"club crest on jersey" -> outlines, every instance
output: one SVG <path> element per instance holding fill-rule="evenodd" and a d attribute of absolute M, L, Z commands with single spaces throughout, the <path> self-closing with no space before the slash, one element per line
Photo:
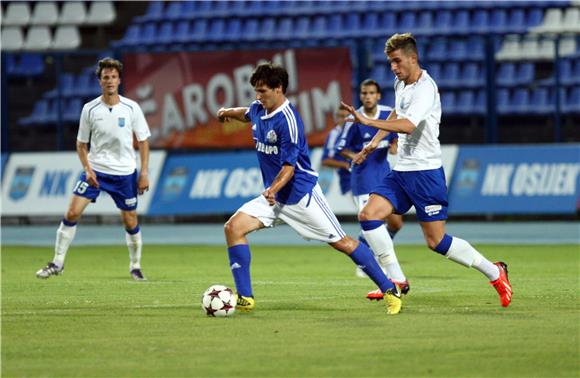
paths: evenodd
<path fill-rule="evenodd" d="M 277 136 L 274 130 L 271 130 L 267 133 L 266 138 L 269 143 L 276 143 L 277 139 Z"/>
<path fill-rule="evenodd" d="M 118 126 L 120 127 L 124 127 L 125 125 L 125 118 L 123 117 L 119 117 L 118 120 Z"/>

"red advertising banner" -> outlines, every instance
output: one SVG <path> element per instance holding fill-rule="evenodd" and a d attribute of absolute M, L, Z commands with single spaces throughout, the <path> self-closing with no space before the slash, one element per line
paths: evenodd
<path fill-rule="evenodd" d="M 249 106 L 255 99 L 255 93 L 248 80 L 256 64 L 263 61 L 272 61 L 285 67 L 289 74 L 289 84 L 286 95 L 299 111 L 305 124 L 305 129 L 310 145 L 322 145 L 327 131 L 333 126 L 332 116 L 342 99 L 352 103 L 351 85 L 352 71 L 349 50 L 345 48 L 200 52 L 152 53 L 125 54 L 123 81 L 126 96 L 138 102 L 144 111 L 152 133 L 151 145 L 158 148 L 253 148 L 250 125 L 237 122 L 222 124 L 216 118 L 217 110 L 222 107 Z"/>

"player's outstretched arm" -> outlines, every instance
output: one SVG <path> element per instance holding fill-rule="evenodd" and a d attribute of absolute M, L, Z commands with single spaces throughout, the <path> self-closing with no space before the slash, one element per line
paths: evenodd
<path fill-rule="evenodd" d="M 249 122 L 245 115 L 248 110 L 248 107 L 238 107 L 236 108 L 220 108 L 217 113 L 217 117 L 220 122 L 228 122 L 233 119 L 242 122 Z"/>
<path fill-rule="evenodd" d="M 360 113 L 356 111 L 353 106 L 341 102 L 341 108 L 345 109 L 351 113 L 357 122 L 361 123 L 361 124 L 377 128 L 383 130 L 391 132 L 396 132 L 400 133 L 411 134 L 415 130 L 416 126 L 412 122 L 405 118 L 397 119 L 391 119 L 391 117 L 387 120 L 376 120 L 370 119 L 366 117 Z"/>

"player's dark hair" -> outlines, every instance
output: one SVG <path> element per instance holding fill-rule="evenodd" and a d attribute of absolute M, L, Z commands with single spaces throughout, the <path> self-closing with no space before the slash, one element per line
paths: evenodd
<path fill-rule="evenodd" d="M 99 61 L 97 65 L 96 74 L 99 79 L 101 78 L 101 74 L 104 68 L 111 68 L 116 69 L 119 74 L 119 76 L 121 76 L 123 68 L 123 64 L 119 61 L 115 59 L 108 57 L 107 57 L 100 60 Z"/>
<path fill-rule="evenodd" d="M 253 87 L 261 85 L 266 85 L 268 88 L 273 89 L 282 86 L 282 92 L 285 93 L 288 86 L 288 74 L 286 70 L 282 66 L 274 64 L 270 62 L 266 62 L 257 66 L 253 72 L 250 78 L 250 82 Z"/>
<path fill-rule="evenodd" d="M 364 86 L 369 86 L 373 85 L 375 86 L 378 93 L 381 93 L 381 88 L 377 81 L 376 81 L 372 79 L 365 79 L 360 85 L 361 89 Z"/>
<path fill-rule="evenodd" d="M 399 49 L 403 51 L 405 55 L 409 56 L 414 54 L 419 58 L 416 41 L 414 36 L 410 33 L 400 34 L 396 33 L 387 40 L 385 47 L 385 52 L 388 54 Z"/>

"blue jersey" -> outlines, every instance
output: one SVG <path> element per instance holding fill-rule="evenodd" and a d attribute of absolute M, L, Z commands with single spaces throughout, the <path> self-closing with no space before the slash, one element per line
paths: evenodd
<path fill-rule="evenodd" d="M 382 182 L 384 178 L 390 171 L 390 167 L 387 159 L 388 149 L 392 141 L 399 136 L 397 133 L 389 133 L 381 142 L 376 150 L 372 152 L 362 164 L 353 164 L 351 171 L 351 187 L 353 195 L 361 195 L 370 193 L 376 185 Z M 337 150 L 348 149 L 356 153 L 362 150 L 373 138 L 379 129 L 357 123 L 346 122 Z M 386 106 L 378 105 L 377 114 L 373 119 L 379 119 L 386 120 L 392 109 Z M 358 112 L 362 112 L 361 108 Z"/>
<path fill-rule="evenodd" d="M 336 147 L 340 140 L 343 129 L 342 125 L 337 125 L 330 131 L 327 137 L 325 142 L 323 151 L 322 160 L 330 158 L 340 161 L 348 162 L 349 161 L 337 153 Z M 339 177 L 339 181 L 342 194 L 345 194 L 351 190 L 351 175 L 349 170 L 340 167 L 337 171 Z"/>
<path fill-rule="evenodd" d="M 266 114 L 266 110 L 259 101 L 253 101 L 245 115 L 252 123 L 253 138 L 256 144 L 256 150 L 265 188 L 270 187 L 284 165 L 294 166 L 295 170 L 292 178 L 276 195 L 276 200 L 283 204 L 294 204 L 299 202 L 306 194 L 311 193 L 312 189 L 316 184 L 318 175 L 311 167 L 308 147 L 304 131 L 304 125 L 297 111 L 287 99 L 281 106 L 270 114 Z"/>

